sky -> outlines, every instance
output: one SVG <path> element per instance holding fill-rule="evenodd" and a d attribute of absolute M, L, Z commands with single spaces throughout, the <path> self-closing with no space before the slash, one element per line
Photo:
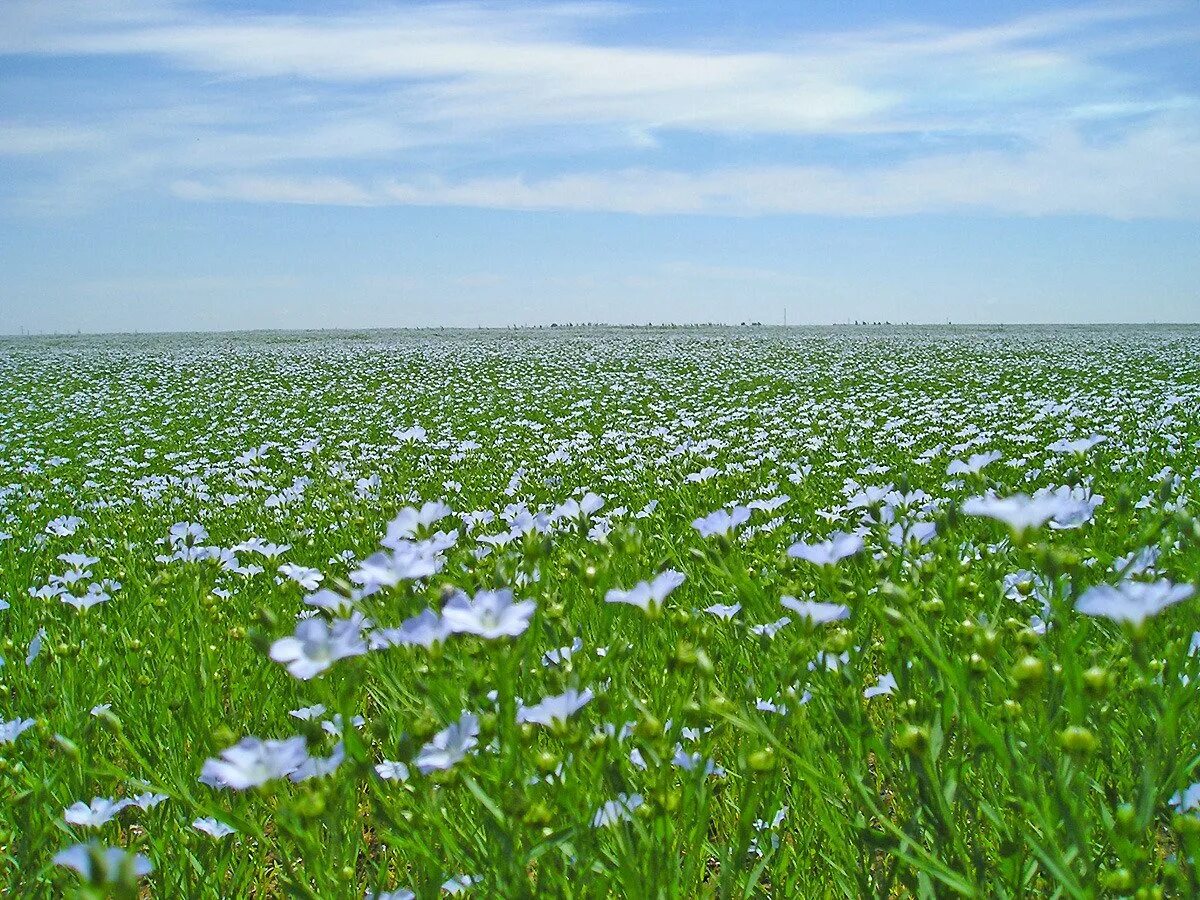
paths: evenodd
<path fill-rule="evenodd" d="M 235 2 L 228 0 L 5 0 L 0 5 L 0 333 L 532 325 L 556 323 L 843 322 L 1200 322 L 1200 3 L 1027 3 L 668 0 L 636 2 Z"/>

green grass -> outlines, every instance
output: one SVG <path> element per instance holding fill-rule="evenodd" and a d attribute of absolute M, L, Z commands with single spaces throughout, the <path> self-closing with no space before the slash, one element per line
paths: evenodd
<path fill-rule="evenodd" d="M 1157 562 L 1131 580 L 1200 584 L 1200 332 L 1195 329 L 1008 329 L 965 330 L 633 330 L 259 335 L 9 341 L 0 345 L 0 528 L 1 654 L 0 720 L 32 718 L 35 724 L 0 750 L 0 872 L 12 896 L 57 896 L 86 886 L 53 855 L 88 838 L 145 854 L 155 869 L 93 890 L 170 897 L 349 897 L 402 888 L 437 897 L 448 878 L 471 875 L 470 896 L 1189 896 L 1200 892 L 1200 817 L 1169 802 L 1200 778 L 1200 658 L 1187 652 L 1200 623 L 1195 598 L 1172 605 L 1137 628 L 1073 609 L 1088 587 L 1120 583 L 1124 555 L 1157 547 Z M 291 634 L 306 591 L 276 571 L 285 562 L 321 570 L 323 586 L 349 595 L 352 575 L 402 508 L 438 499 L 457 514 L 419 532 L 459 530 L 437 573 L 358 600 L 376 629 L 393 627 L 451 594 L 506 587 L 537 607 L 526 631 L 507 640 L 455 634 L 431 647 L 394 647 L 338 660 L 318 677 L 300 681 L 268 656 L 272 642 Z M 310 755 L 328 758 L 338 741 L 319 722 L 342 715 L 345 761 L 329 776 L 238 791 L 198 783 L 203 764 L 243 737 L 306 738 Z M 1001 497 L 1063 486 L 1103 499 L 1083 525 L 1013 534 L 1002 522 L 964 513 L 962 502 L 993 489 Z M 208 547 L 231 548 L 253 537 L 291 547 L 279 555 L 235 554 L 264 572 L 230 572 L 219 560 L 169 561 L 174 523 L 203 524 Z M 479 715 L 478 746 L 448 770 L 422 776 L 411 763 L 429 739 L 467 711 Z M 505 531 L 519 504 L 536 515 L 591 490 L 606 501 L 590 518 L 562 518 L 493 547 L 477 539 Z M 112 579 L 111 599 L 84 611 L 33 591 L 67 571 L 66 553 L 96 557 L 72 592 Z M 98 828 L 67 824 L 63 811 L 77 801 L 135 796 L 149 789 L 168 798 L 150 809 L 127 808 Z M 865 550 L 825 568 L 788 555 L 790 545 L 861 527 Z M 783 495 L 789 500 L 722 537 L 702 538 L 691 522 L 720 508 Z M 557 727 L 518 724 L 517 709 L 574 687 L 595 697 Z M 609 589 L 627 589 L 669 568 L 687 576 L 659 609 L 604 602 Z M 850 618 L 811 626 L 781 605 L 783 595 L 846 605 Z M 922 547 L 889 540 L 891 520 L 935 522 L 937 535 Z M 630 814 L 594 828 L 597 810 L 620 795 L 643 800 Z M 989 450 L 1002 455 L 979 472 L 948 477 L 947 464 Z M 384 759 L 411 764 L 407 781 L 381 780 L 373 767 Z M 1081 453 L 1051 451 L 1051 443 L 1098 434 L 1106 439 Z M 206 815 L 238 829 L 215 840 L 190 825 Z M 892 486 L 885 500 L 845 509 L 862 489 Z M 47 534 L 50 521 L 73 514 L 83 521 L 72 535 Z M 770 638 L 750 629 L 787 615 L 793 620 Z M 868 699 L 862 693 L 890 672 L 896 689 Z M 544 665 L 543 653 L 581 642 L 560 664 Z M 742 604 L 729 621 L 703 611 L 712 604 Z M 318 703 L 327 714 L 304 722 L 288 712 Z M 459 517 L 486 510 L 498 518 L 468 527 Z M 26 666 L 29 643 L 43 629 L 42 651 Z M 701 764 L 677 765 L 677 744 Z M 420 424 L 424 442 L 395 437 Z"/>

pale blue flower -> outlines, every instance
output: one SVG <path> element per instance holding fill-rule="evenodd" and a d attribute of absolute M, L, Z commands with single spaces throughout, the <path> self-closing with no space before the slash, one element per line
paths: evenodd
<path fill-rule="evenodd" d="M 0 745 L 12 743 L 25 731 L 32 727 L 35 723 L 35 719 L 29 718 L 23 719 L 17 718 L 13 720 L 0 722 Z"/>
<path fill-rule="evenodd" d="M 417 768 L 423 774 L 450 769 L 467 755 L 478 744 L 479 726 L 479 718 L 473 714 L 464 712 L 459 720 L 436 734 L 422 749 L 413 761 Z"/>
<path fill-rule="evenodd" d="M 116 800 L 103 797 L 96 797 L 88 804 L 78 800 L 64 811 L 64 819 L 67 823 L 84 827 L 99 827 L 110 821 L 120 812 L 132 803 L 125 799 Z"/>
<path fill-rule="evenodd" d="M 104 848 L 94 841 L 85 844 L 78 844 L 60 851 L 53 858 L 53 862 L 57 865 L 72 869 L 81 875 L 87 881 L 93 883 L 112 884 L 123 880 L 127 873 L 135 877 L 146 876 L 154 868 L 148 858 L 141 854 L 132 854 L 119 847 Z"/>
<path fill-rule="evenodd" d="M 536 607 L 533 600 L 514 602 L 512 591 L 508 589 L 479 591 L 473 599 L 460 591 L 450 598 L 442 609 L 442 619 L 447 629 L 452 633 L 477 635 L 486 639 L 518 636 L 527 629 Z"/>
<path fill-rule="evenodd" d="M 564 722 L 591 701 L 594 695 L 590 688 L 580 692 L 574 689 L 569 689 L 561 695 L 549 696 L 533 706 L 524 706 L 517 712 L 517 722 L 547 726 Z"/>
<path fill-rule="evenodd" d="M 661 607 L 668 595 L 685 582 L 685 575 L 673 569 L 667 569 L 652 580 L 639 582 L 631 590 L 610 589 L 605 596 L 605 601 L 609 603 L 622 603 L 636 606 L 644 610 L 653 604 Z"/>
<path fill-rule="evenodd" d="M 801 600 L 788 596 L 782 596 L 781 603 L 784 607 L 795 612 L 801 617 L 808 620 L 814 625 L 825 624 L 835 621 L 850 618 L 850 609 L 844 605 L 817 601 Z"/>
<path fill-rule="evenodd" d="M 744 506 L 735 506 L 731 509 L 719 509 L 705 516 L 698 518 L 692 522 L 693 527 L 699 532 L 700 536 L 705 538 L 726 535 L 747 521 L 751 514 L 751 510 Z"/>
<path fill-rule="evenodd" d="M 196 818 L 192 823 L 192 827 L 206 834 L 215 839 L 219 839 L 230 835 L 236 833 L 236 829 L 211 817 Z"/>
<path fill-rule="evenodd" d="M 269 740 L 263 741 L 255 737 L 245 737 L 237 744 L 222 751 L 220 759 L 209 758 L 202 768 L 201 781 L 212 786 L 241 790 L 262 785 L 268 781 L 289 776 L 308 760 L 305 737 L 298 736 L 283 741 Z"/>
<path fill-rule="evenodd" d="M 592 824 L 593 828 L 607 827 L 622 821 L 628 820 L 634 811 L 643 804 L 643 797 L 639 794 L 628 795 L 621 792 L 614 800 L 607 801 L 596 812 L 593 817 Z"/>
<path fill-rule="evenodd" d="M 1175 584 L 1165 579 L 1153 582 L 1124 581 L 1116 585 L 1096 585 L 1084 592 L 1076 602 L 1075 609 L 1083 614 L 1108 618 L 1114 621 L 1127 622 L 1138 625 L 1167 608 L 1191 597 L 1196 590 L 1189 584 Z"/>
<path fill-rule="evenodd" d="M 834 531 L 826 541 L 811 544 L 801 541 L 788 548 L 788 556 L 801 559 L 816 565 L 825 566 L 833 565 L 844 559 L 861 552 L 864 546 L 861 536 Z"/>
<path fill-rule="evenodd" d="M 365 618 L 357 612 L 347 619 L 338 619 L 329 624 L 317 617 L 306 619 L 297 624 L 294 635 L 276 640 L 270 648 L 270 659 L 287 665 L 289 673 L 300 680 L 307 680 L 325 671 L 337 660 L 367 653 L 367 647 L 362 634 Z"/>

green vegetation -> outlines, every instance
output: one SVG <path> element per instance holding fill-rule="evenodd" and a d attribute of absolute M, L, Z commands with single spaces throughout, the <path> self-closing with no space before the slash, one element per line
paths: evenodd
<path fill-rule="evenodd" d="M 480 897 L 1195 896 L 1200 890 L 1199 611 L 1190 586 L 1200 583 L 1200 330 L 1032 329 L 973 330 L 583 330 L 12 340 L 0 347 L 0 654 L 0 874 L 15 896 L 101 895 L 182 897 L 475 895 Z"/>

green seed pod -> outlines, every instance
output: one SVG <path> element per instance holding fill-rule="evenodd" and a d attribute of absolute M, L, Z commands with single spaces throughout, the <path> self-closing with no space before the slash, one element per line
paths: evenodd
<path fill-rule="evenodd" d="M 322 793 L 307 793 L 298 798 L 295 804 L 295 812 L 303 819 L 315 819 L 320 817 L 326 809 L 326 802 Z"/>
<path fill-rule="evenodd" d="M 1134 882 L 1134 876 L 1126 867 L 1102 874 L 1100 881 L 1103 886 L 1110 891 L 1121 892 L 1126 892 L 1133 888 Z"/>
<path fill-rule="evenodd" d="M 765 748 L 748 755 L 747 762 L 751 770 L 761 772 L 769 771 L 775 767 L 776 761 L 776 754 L 772 748 Z"/>
<path fill-rule="evenodd" d="M 1114 816 L 1114 820 L 1121 831 L 1128 835 L 1133 833 L 1136 822 L 1136 811 L 1133 805 L 1128 803 L 1123 803 L 1117 807 Z"/>
<path fill-rule="evenodd" d="M 1083 673 L 1084 692 L 1093 698 L 1101 698 L 1107 693 L 1111 685 L 1112 679 L 1111 675 L 1105 668 L 1098 666 L 1092 666 Z"/>
<path fill-rule="evenodd" d="M 548 775 L 556 769 L 560 762 L 560 757 L 553 753 L 548 751 L 541 751 L 535 758 L 535 764 L 539 771 L 543 775 Z"/>
<path fill-rule="evenodd" d="M 646 740 L 650 740 L 659 737 L 663 734 L 663 726 L 662 722 L 652 715 L 646 713 L 637 723 L 634 729 L 634 733 L 639 737 Z"/>
<path fill-rule="evenodd" d="M 896 738 L 896 745 L 901 749 L 913 754 L 921 754 L 929 745 L 929 729 L 922 726 L 908 725 Z"/>
<path fill-rule="evenodd" d="M 1183 835 L 1200 836 L 1200 815 L 1192 814 L 1180 813 L 1173 818 L 1172 823 L 1176 831 Z"/>
<path fill-rule="evenodd" d="M 544 801 L 537 801 L 529 806 L 522 818 L 524 824 L 539 828 L 548 826 L 553 820 L 553 813 Z"/>
<path fill-rule="evenodd" d="M 976 637 L 976 644 L 981 655 L 988 659 L 993 659 L 1000 646 L 1000 634 L 994 629 L 988 628 L 978 633 Z"/>
<path fill-rule="evenodd" d="M 1012 669 L 1012 676 L 1018 684 L 1027 685 L 1041 680 L 1045 676 L 1046 666 L 1041 659 L 1027 654 L 1015 663 Z"/>
<path fill-rule="evenodd" d="M 1091 753 L 1097 748 L 1098 742 L 1093 733 L 1088 729 L 1078 726 L 1071 726 L 1060 731 L 1059 738 L 1060 743 L 1069 753 L 1082 755 Z"/>

